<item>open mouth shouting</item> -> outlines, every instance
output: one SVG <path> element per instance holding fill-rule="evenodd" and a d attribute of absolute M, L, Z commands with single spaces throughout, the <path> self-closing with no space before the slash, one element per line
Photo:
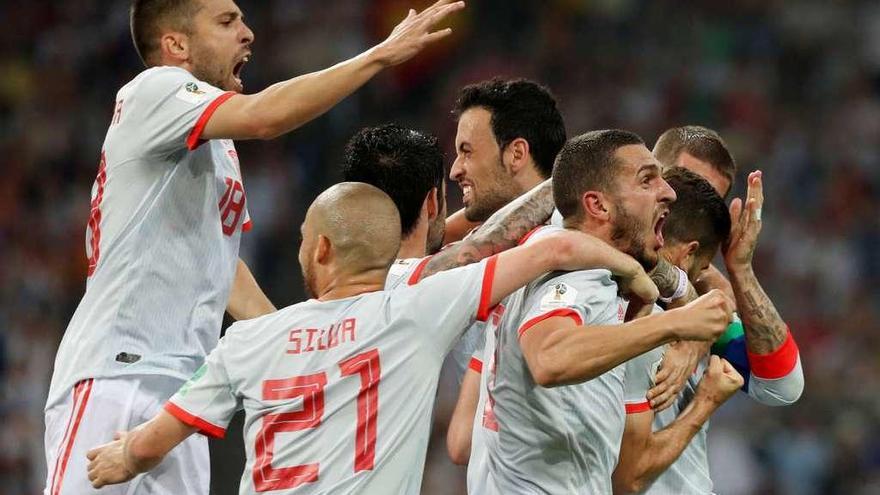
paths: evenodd
<path fill-rule="evenodd" d="M 242 70 L 244 66 L 250 59 L 251 53 L 246 53 L 237 60 L 233 68 L 232 74 L 235 81 L 237 85 L 241 88 L 243 88 L 241 77 Z"/>
<path fill-rule="evenodd" d="M 669 210 L 667 209 L 660 214 L 654 225 L 654 230 L 655 238 L 657 245 L 657 249 L 664 247 L 663 227 L 667 218 L 669 214 Z"/>

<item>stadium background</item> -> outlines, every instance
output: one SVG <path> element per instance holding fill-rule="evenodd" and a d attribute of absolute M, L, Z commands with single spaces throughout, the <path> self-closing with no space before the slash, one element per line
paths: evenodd
<path fill-rule="evenodd" d="M 719 130 L 731 146 L 743 171 L 764 169 L 768 201 L 757 263 L 759 276 L 798 336 L 806 371 L 806 391 L 796 407 L 769 410 L 735 398 L 712 420 L 712 461 L 719 494 L 880 494 L 880 363 L 878 325 L 880 138 L 880 6 L 875 2 L 556 0 L 548 1 L 472 0 L 466 12 L 454 17 L 455 37 L 400 68 L 385 73 L 325 116 L 282 139 L 238 145 L 254 228 L 243 240 L 242 253 L 276 306 L 303 300 L 296 255 L 299 223 L 309 202 L 322 188 L 338 180 L 342 145 L 358 127 L 393 121 L 439 134 L 450 164 L 453 156 L 454 122 L 449 112 L 459 86 L 496 75 L 532 77 L 550 86 L 560 101 L 570 136 L 594 128 L 623 127 L 635 130 L 651 143 L 665 127 L 696 122 Z M 0 494 L 37 494 L 44 478 L 42 411 L 56 347 L 85 286 L 84 234 L 91 188 L 116 89 L 141 70 L 128 35 L 127 1 L 85 0 L 0 2 L 0 281 Z M 417 0 L 243 0 L 239 2 L 256 34 L 255 56 L 244 72 L 248 92 L 282 79 L 328 66 L 378 42 Z M 463 471 L 447 463 L 442 442 L 435 442 L 429 451 L 424 494 L 463 493 Z M 241 445 L 233 441 L 215 447 L 215 495 L 236 493 Z M 455 391 L 444 378 L 434 440 L 440 440 Z M 449 187 L 451 207 L 459 204 L 458 187 Z"/>

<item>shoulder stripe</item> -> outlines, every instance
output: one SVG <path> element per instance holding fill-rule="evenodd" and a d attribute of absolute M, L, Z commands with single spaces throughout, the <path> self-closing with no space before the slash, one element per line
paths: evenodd
<path fill-rule="evenodd" d="M 429 262 L 433 255 L 431 255 L 423 258 L 418 264 L 408 280 L 406 285 L 416 285 L 420 281 L 422 272 L 423 272 L 428 262 Z"/>
<path fill-rule="evenodd" d="M 497 261 L 497 255 L 494 255 L 487 260 L 483 274 L 482 286 L 479 304 L 477 311 L 476 318 L 478 321 L 487 322 L 493 308 L 489 306 L 494 280 Z"/>
<path fill-rule="evenodd" d="M 190 151 L 197 149 L 204 141 L 201 140 L 201 136 L 209 120 L 218 107 L 237 93 L 232 91 L 228 91 L 215 98 L 205 109 L 197 121 L 194 127 L 188 136 L 186 141 L 187 147 Z"/>

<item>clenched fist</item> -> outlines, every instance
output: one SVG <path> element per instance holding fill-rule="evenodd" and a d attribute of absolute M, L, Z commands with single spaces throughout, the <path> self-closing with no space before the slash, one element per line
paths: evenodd
<path fill-rule="evenodd" d="M 720 290 L 714 289 L 681 308 L 671 310 L 665 313 L 675 318 L 675 325 L 677 337 L 681 340 L 698 340 L 714 342 L 725 330 L 732 320 L 733 304 Z"/>
<path fill-rule="evenodd" d="M 709 364 L 698 386 L 697 392 L 697 396 L 708 401 L 718 407 L 736 393 L 744 384 L 744 379 L 728 361 L 713 354 L 710 358 Z"/>

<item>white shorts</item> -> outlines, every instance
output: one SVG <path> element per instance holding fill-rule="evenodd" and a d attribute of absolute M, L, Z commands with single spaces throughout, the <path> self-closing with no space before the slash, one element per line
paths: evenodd
<path fill-rule="evenodd" d="M 127 431 L 149 420 L 160 411 L 164 404 L 184 383 L 179 379 L 156 375 L 142 375 L 110 378 L 87 379 L 79 382 L 64 400 L 49 407 L 45 414 L 46 427 L 45 445 L 48 473 L 44 495 L 208 495 L 210 479 L 210 467 L 207 439 L 200 435 L 192 435 L 169 453 L 160 465 L 126 483 L 95 490 L 88 479 L 86 453 L 93 448 L 111 441 L 115 431 Z"/>

